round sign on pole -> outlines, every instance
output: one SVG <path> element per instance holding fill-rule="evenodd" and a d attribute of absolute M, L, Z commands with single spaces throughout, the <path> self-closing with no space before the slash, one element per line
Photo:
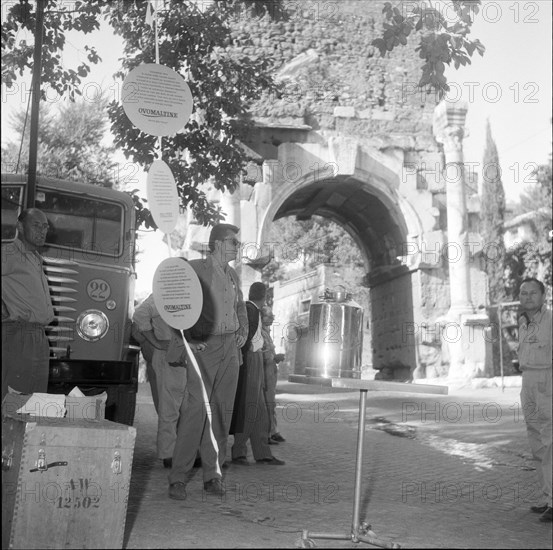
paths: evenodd
<path fill-rule="evenodd" d="M 158 267 L 155 273 L 153 281 L 153 290 L 154 302 L 161 317 L 167 324 L 176 329 L 185 330 L 192 327 L 197 321 L 202 310 L 203 298 L 200 282 L 194 270 L 184 258 L 166 258 Z"/>
<path fill-rule="evenodd" d="M 158 228 L 165 233 L 170 233 L 175 229 L 179 216 L 179 199 L 174 177 L 170 168 L 163 160 L 157 160 L 153 162 L 147 175 L 147 196 L 150 209 L 154 220 Z"/>
<path fill-rule="evenodd" d="M 193 100 L 189 86 L 177 72 L 163 65 L 152 63 L 139 65 L 130 71 L 123 83 L 121 100 L 125 113 L 133 124 L 142 131 L 148 134 L 156 136 L 167 136 L 172 135 L 183 128 L 188 121 L 193 109 Z"/>

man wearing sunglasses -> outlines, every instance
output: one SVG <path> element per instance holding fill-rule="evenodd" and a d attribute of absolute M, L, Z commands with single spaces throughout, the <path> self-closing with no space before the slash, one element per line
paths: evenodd
<path fill-rule="evenodd" d="M 178 500 L 186 499 L 185 482 L 188 473 L 193 467 L 199 448 L 203 472 L 204 490 L 208 493 L 224 495 L 221 473 L 225 458 L 229 430 L 239 373 L 239 350 L 245 342 L 248 332 L 248 319 L 237 273 L 228 263 L 236 259 L 241 244 L 236 236 L 240 228 L 229 224 L 218 224 L 213 227 L 209 239 L 209 251 L 205 259 L 189 261 L 199 278 L 203 294 L 203 305 L 199 320 L 187 333 L 187 337 L 195 354 L 209 400 L 212 414 L 211 425 L 218 447 L 217 455 L 210 437 L 209 422 L 202 392 L 202 382 L 189 364 L 188 388 L 189 397 L 181 413 L 169 482 L 169 497 Z M 167 362 L 178 361 L 183 353 L 183 344 L 176 338 L 171 341 L 167 354 Z"/>

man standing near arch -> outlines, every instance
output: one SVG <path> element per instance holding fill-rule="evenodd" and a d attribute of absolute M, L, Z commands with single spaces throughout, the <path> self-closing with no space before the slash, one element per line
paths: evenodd
<path fill-rule="evenodd" d="M 239 228 L 229 224 L 218 224 L 213 227 L 209 239 L 209 252 L 205 259 L 191 260 L 190 264 L 199 278 L 203 295 L 202 311 L 196 324 L 187 331 L 187 339 L 191 345 L 200 370 L 212 413 L 211 425 L 218 447 L 218 456 L 215 452 L 210 436 L 209 422 L 202 392 L 202 383 L 192 367 L 188 367 L 188 398 L 182 405 L 169 482 L 169 498 L 183 500 L 187 497 L 185 487 L 188 472 L 192 469 L 199 449 L 203 469 L 204 491 L 221 496 L 225 491 L 222 483 L 220 469 L 224 464 L 229 429 L 239 373 L 239 349 L 244 344 L 248 331 L 248 321 L 238 276 L 229 263 L 235 259 L 240 247 L 237 235 Z M 180 336 L 172 339 L 165 358 L 169 364 L 179 361 L 184 351 L 184 345 Z"/>
<path fill-rule="evenodd" d="M 543 494 L 541 503 L 531 507 L 532 512 L 541 514 L 540 522 L 552 522 L 552 313 L 545 303 L 545 285 L 535 278 L 527 278 L 522 281 L 519 293 L 521 313 L 519 317 L 519 360 L 522 376 L 521 403 L 526 424 L 528 437 L 533 456 L 537 464 L 536 469 Z"/>

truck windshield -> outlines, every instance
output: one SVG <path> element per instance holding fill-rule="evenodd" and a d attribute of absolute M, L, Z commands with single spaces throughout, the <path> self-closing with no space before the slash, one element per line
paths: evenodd
<path fill-rule="evenodd" d="M 48 190 L 37 193 L 36 206 L 46 214 L 50 225 L 46 240 L 47 244 L 57 246 L 96 252 L 102 254 L 112 255 L 121 253 L 123 226 L 123 208 L 117 204 L 62 193 Z"/>
<path fill-rule="evenodd" d="M 46 214 L 50 225 L 46 240 L 47 245 L 75 249 L 113 256 L 122 254 L 124 226 L 124 212 L 122 206 L 118 204 L 67 193 L 57 190 L 43 190 L 37 192 L 35 205 Z M 11 227 L 14 228 L 17 214 L 13 207 L 20 202 L 20 187 L 13 187 L 3 186 L 2 193 L 2 214 L 8 214 Z M 15 231 L 2 221 L 2 239 L 15 238 Z"/>
<path fill-rule="evenodd" d="M 23 188 L 20 186 L 2 186 L 1 193 L 1 235 L 2 241 L 11 241 L 15 239 L 16 233 L 16 223 L 19 212 L 19 208 L 22 203 L 23 197 Z"/>

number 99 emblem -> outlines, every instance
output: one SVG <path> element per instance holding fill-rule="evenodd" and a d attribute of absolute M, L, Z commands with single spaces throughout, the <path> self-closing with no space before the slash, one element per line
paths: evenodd
<path fill-rule="evenodd" d="M 102 302 L 108 299 L 111 293 L 111 289 L 109 284 L 105 280 L 101 279 L 94 279 L 89 281 L 87 285 L 87 293 L 89 297 L 93 300 L 98 302 Z"/>

